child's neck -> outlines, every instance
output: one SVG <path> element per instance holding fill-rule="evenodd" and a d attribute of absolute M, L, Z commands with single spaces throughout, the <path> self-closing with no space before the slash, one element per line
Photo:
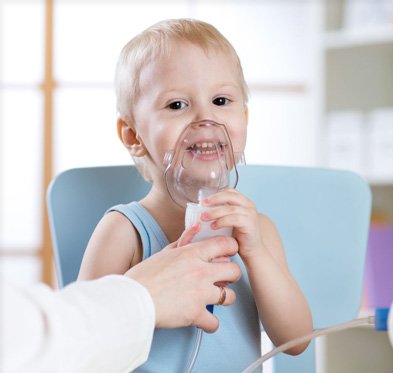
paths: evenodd
<path fill-rule="evenodd" d="M 163 231 L 170 242 L 173 242 L 177 240 L 183 232 L 185 227 L 184 221 L 185 215 L 185 210 L 173 202 L 166 190 L 154 187 L 154 183 L 150 193 L 140 201 L 143 207 L 147 209 L 160 226 Z"/>

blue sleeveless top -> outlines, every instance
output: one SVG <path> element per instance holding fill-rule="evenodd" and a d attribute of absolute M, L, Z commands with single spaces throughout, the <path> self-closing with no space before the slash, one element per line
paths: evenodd
<path fill-rule="evenodd" d="M 239 373 L 261 356 L 260 324 L 257 311 L 245 269 L 240 257 L 236 255 L 231 259 L 239 264 L 242 270 L 242 277 L 236 284 L 230 285 L 236 293 L 237 299 L 231 307 L 215 306 L 214 311 L 220 322 L 219 329 L 213 334 L 204 333 L 198 356 L 192 372 L 207 373 L 212 372 Z M 196 333 L 196 327 L 188 327 L 173 329 L 155 329 L 152 346 L 147 362 L 134 371 L 136 372 L 167 373 L 181 373 L 185 371 L 193 351 Z M 119 211 L 134 225 L 140 236 L 143 247 L 143 259 L 147 258 L 169 244 L 168 240 L 159 225 L 145 208 L 136 201 L 125 205 L 117 205 L 107 211 Z"/>

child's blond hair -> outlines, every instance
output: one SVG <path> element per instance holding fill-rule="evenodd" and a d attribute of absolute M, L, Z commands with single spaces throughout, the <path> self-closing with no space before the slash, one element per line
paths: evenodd
<path fill-rule="evenodd" d="M 148 28 L 132 39 L 126 44 L 121 52 L 117 65 L 115 77 L 115 89 L 117 100 L 117 110 L 120 117 L 128 123 L 133 123 L 132 111 L 139 94 L 139 79 L 142 68 L 150 62 L 158 58 L 165 56 L 169 56 L 173 40 L 187 41 L 199 46 L 207 53 L 213 51 L 220 51 L 227 52 L 233 59 L 238 72 L 238 76 L 245 104 L 248 102 L 248 89 L 244 77 L 240 60 L 235 50 L 228 40 L 214 27 L 208 23 L 192 19 L 172 19 L 162 21 Z"/>

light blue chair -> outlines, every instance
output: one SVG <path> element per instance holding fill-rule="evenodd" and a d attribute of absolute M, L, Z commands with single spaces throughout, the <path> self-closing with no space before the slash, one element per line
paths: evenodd
<path fill-rule="evenodd" d="M 268 215 L 276 224 L 283 240 L 290 269 L 308 299 L 312 311 L 315 328 L 327 327 L 356 318 L 360 308 L 371 205 L 371 194 L 368 185 L 358 176 L 352 172 L 311 168 L 270 166 L 241 166 L 239 170 L 239 183 L 237 189 L 254 201 L 259 211 Z M 112 166 L 69 170 L 61 174 L 52 182 L 47 195 L 48 208 L 57 272 L 62 287 L 76 279 L 84 251 L 89 238 L 106 209 L 113 205 L 139 199 L 151 188 L 139 175 L 133 166 Z M 313 342 L 304 354 L 294 357 L 282 354 L 275 358 L 275 373 L 315 373 L 315 350 Z"/>
<path fill-rule="evenodd" d="M 371 207 L 371 197 L 370 188 L 364 180 L 352 172 L 326 169 L 289 167 L 245 166 L 238 171 L 240 175 L 238 189 L 256 203 L 258 210 L 266 214 L 275 222 L 283 241 L 290 269 L 304 293 L 311 307 L 315 329 L 323 328 L 351 320 L 357 317 L 361 303 L 364 269 L 366 254 Z M 274 359 L 275 372 L 284 373 L 315 373 L 315 345 L 314 341 L 302 355 L 294 357 L 282 353 Z"/>
<path fill-rule="evenodd" d="M 127 166 L 78 168 L 68 170 L 58 175 L 51 183 L 47 192 L 47 203 L 50 227 L 59 286 L 64 286 L 76 280 L 84 252 L 95 227 L 108 208 L 119 203 L 126 203 L 132 200 L 138 200 L 148 193 L 150 186 L 140 175 L 135 167 Z"/>

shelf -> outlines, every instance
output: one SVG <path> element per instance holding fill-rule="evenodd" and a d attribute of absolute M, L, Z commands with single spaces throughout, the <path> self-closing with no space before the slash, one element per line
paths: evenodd
<path fill-rule="evenodd" d="M 343 30 L 337 31 L 327 32 L 324 37 L 324 45 L 326 49 L 337 49 L 357 47 L 361 47 L 393 43 L 393 26 L 385 26 L 384 27 L 372 28 L 361 30 Z"/>
<path fill-rule="evenodd" d="M 366 326 L 349 329 L 332 334 L 320 341 L 318 355 L 322 357 L 318 367 L 318 371 L 326 373 L 343 373 L 352 372 L 363 373 L 376 372 L 380 373 L 393 371 L 393 358 L 392 349 L 387 332 L 376 332 L 374 328 Z"/>

